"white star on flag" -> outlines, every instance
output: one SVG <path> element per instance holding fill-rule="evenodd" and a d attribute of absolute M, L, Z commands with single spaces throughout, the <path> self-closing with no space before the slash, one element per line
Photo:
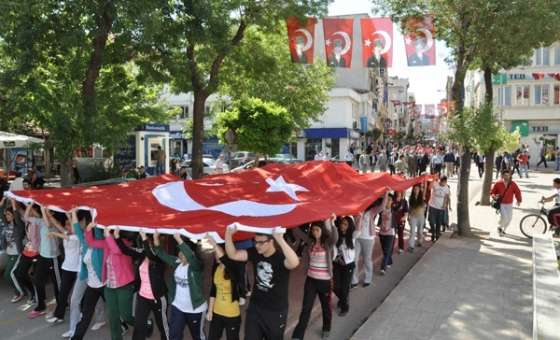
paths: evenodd
<path fill-rule="evenodd" d="M 330 46 L 331 42 L 328 38 L 325 42 L 326 45 L 329 46 Z"/>
<path fill-rule="evenodd" d="M 284 180 L 283 176 L 279 176 L 276 180 L 272 180 L 271 178 L 267 178 L 266 181 L 270 186 L 266 192 L 284 192 L 294 200 L 299 201 L 298 196 L 297 198 L 296 192 L 300 191 L 304 192 L 308 192 L 309 190 L 301 186 L 296 184 L 288 183 Z"/>
<path fill-rule="evenodd" d="M 368 39 L 367 39 L 364 41 L 364 45 L 368 47 L 371 45 L 371 41 Z"/>

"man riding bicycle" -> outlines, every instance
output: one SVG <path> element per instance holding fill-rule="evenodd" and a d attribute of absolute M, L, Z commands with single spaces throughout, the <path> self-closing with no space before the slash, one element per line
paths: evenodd
<path fill-rule="evenodd" d="M 542 197 L 541 200 L 542 203 L 551 202 L 549 201 L 555 200 L 555 207 L 549 210 L 547 217 L 550 224 L 557 227 L 560 227 L 560 178 L 555 178 L 553 181 L 553 185 L 555 192 L 554 194 L 548 197 Z"/>

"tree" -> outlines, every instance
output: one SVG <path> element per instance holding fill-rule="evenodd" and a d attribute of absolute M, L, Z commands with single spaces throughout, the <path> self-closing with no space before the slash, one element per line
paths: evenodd
<path fill-rule="evenodd" d="M 219 114 L 217 119 L 218 135 L 221 141 L 225 144 L 225 136 L 227 131 L 231 130 L 235 133 L 237 146 L 244 150 L 251 151 L 264 156 L 276 154 L 289 139 L 295 127 L 295 122 L 286 109 L 273 102 L 267 102 L 257 98 L 243 98 L 235 103 L 231 109 Z"/>
<path fill-rule="evenodd" d="M 193 92 L 194 99 L 193 116 L 193 179 L 202 176 L 202 147 L 204 128 L 203 124 L 205 102 L 210 95 L 218 91 L 222 78 L 222 67 L 225 61 L 238 51 L 238 47 L 245 37 L 247 29 L 253 26 L 258 27 L 264 31 L 272 30 L 291 15 L 301 17 L 326 13 L 329 0 L 313 0 L 309 1 L 289 0 L 282 1 L 270 0 L 247 0 L 167 1 L 159 0 L 155 2 L 159 8 L 154 12 L 136 19 L 143 21 L 148 28 L 142 32 L 142 44 L 144 48 L 139 62 L 147 75 L 169 81 L 177 92 Z M 254 56 L 260 55 L 263 51 L 256 47 L 253 51 Z"/>
<path fill-rule="evenodd" d="M 323 62 L 318 61 L 313 64 L 304 65 L 292 62 L 290 57 L 285 23 L 281 23 L 274 31 L 265 32 L 256 27 L 247 30 L 245 38 L 236 51 L 223 65 L 223 79 L 220 91 L 224 96 L 228 96 L 234 100 L 240 99 L 247 95 L 276 103 L 288 111 L 298 128 L 306 128 L 312 120 L 317 119 L 326 109 L 325 105 L 328 100 L 328 93 L 334 81 L 333 70 Z M 262 51 L 255 55 L 254 50 Z"/>
<path fill-rule="evenodd" d="M 479 47 L 472 68 L 482 70 L 484 75 L 485 91 L 485 105 L 489 111 L 483 116 L 485 124 L 481 124 L 481 128 L 493 126 L 496 119 L 492 111 L 493 103 L 493 96 L 492 75 L 503 69 L 507 70 L 513 67 L 527 63 L 534 48 L 550 44 L 559 38 L 560 26 L 560 1 L 532 1 L 506 2 L 496 0 L 487 2 L 486 6 L 485 19 L 480 21 L 478 28 L 480 36 L 484 37 L 479 43 Z M 481 150 L 486 158 L 485 173 L 481 195 L 481 204 L 490 205 L 490 194 L 495 152 L 506 142 L 501 138 L 508 137 L 500 130 L 486 130 L 486 138 L 493 143 L 481 143 L 485 147 Z"/>
<path fill-rule="evenodd" d="M 61 165 L 62 185 L 70 184 L 71 161 L 75 150 L 99 142 L 110 149 L 126 138 L 126 133 L 141 123 L 164 117 L 163 109 L 156 104 L 159 87 L 148 84 L 132 63 L 138 43 L 135 35 L 144 30 L 135 18 L 142 13 L 150 12 L 150 1 L 77 0 L 71 1 L 37 0 L 4 2 L 0 10 L 0 36 L 6 61 L 0 71 L 0 89 L 10 89 L 2 105 L 3 110 L 28 117 L 35 125 L 48 130 L 50 144 L 54 146 Z"/>

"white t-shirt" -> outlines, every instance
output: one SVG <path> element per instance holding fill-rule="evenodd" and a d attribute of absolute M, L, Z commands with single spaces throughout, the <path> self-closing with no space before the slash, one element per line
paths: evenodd
<path fill-rule="evenodd" d="M 195 309 L 192 304 L 190 293 L 188 278 L 188 273 L 189 265 L 179 264 L 175 270 L 174 277 L 176 285 L 175 296 L 172 305 L 181 311 L 185 313 L 202 313 L 207 310 L 207 306 L 206 302 L 201 305 Z"/>
<path fill-rule="evenodd" d="M 450 195 L 450 190 L 448 186 L 447 185 L 443 186 L 442 187 L 439 183 L 435 183 L 433 186 L 431 195 L 429 203 L 429 206 L 438 209 L 444 209 L 444 200 L 446 196 Z"/>
<path fill-rule="evenodd" d="M 555 202 L 556 205 L 560 205 L 560 189 L 556 189 L 556 193 Z"/>
<path fill-rule="evenodd" d="M 87 285 L 92 288 L 100 288 L 104 286 L 94 269 L 92 261 L 92 250 L 91 248 L 86 251 L 86 252 L 84 256 L 83 261 L 86 266 L 88 274 L 87 281 Z"/>
<path fill-rule="evenodd" d="M 9 190 L 11 192 L 15 191 L 24 190 L 24 180 L 22 177 L 18 177 L 13 180 L 10 185 Z"/>
<path fill-rule="evenodd" d="M 64 261 L 61 268 L 64 270 L 72 272 L 80 272 L 80 245 L 79 240 L 76 235 L 72 234 L 73 235 L 68 235 L 68 239 L 63 239 L 64 255 L 65 253 Z"/>

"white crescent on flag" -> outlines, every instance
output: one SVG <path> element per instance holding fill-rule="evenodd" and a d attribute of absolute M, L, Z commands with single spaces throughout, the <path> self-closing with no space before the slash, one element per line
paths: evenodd
<path fill-rule="evenodd" d="M 424 53 L 429 51 L 432 47 L 434 42 L 433 39 L 433 35 L 431 31 L 425 28 L 420 28 L 416 30 L 418 31 L 416 32 L 421 32 L 425 34 L 426 40 L 426 46 L 418 51 L 420 53 Z"/>
<path fill-rule="evenodd" d="M 385 54 L 386 53 L 390 50 L 392 43 L 391 39 L 389 35 L 386 31 L 380 30 L 378 30 L 374 32 L 373 31 L 372 36 L 379 35 L 383 37 L 384 41 L 383 47 L 379 53 L 381 54 Z"/>
<path fill-rule="evenodd" d="M 332 34 L 333 36 L 337 35 L 341 36 L 344 40 L 345 44 L 344 47 L 341 51 L 341 55 L 347 54 L 349 50 L 350 50 L 352 42 L 350 37 L 348 34 L 348 33 L 341 31 L 337 31 Z"/>
<path fill-rule="evenodd" d="M 301 32 L 305 37 L 306 41 L 302 49 L 302 51 L 306 51 L 310 49 L 312 45 L 313 39 L 310 32 L 306 29 L 301 28 L 294 31 L 297 32 Z"/>

